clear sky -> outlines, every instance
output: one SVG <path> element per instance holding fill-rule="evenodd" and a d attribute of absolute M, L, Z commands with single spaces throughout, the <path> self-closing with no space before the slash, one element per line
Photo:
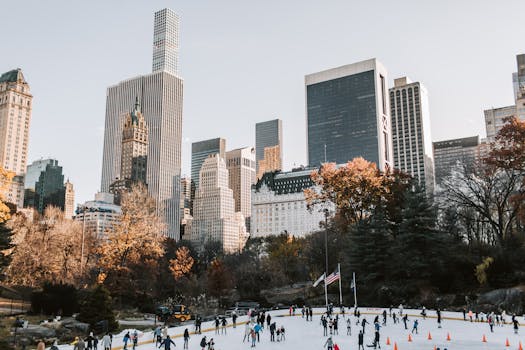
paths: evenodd
<path fill-rule="evenodd" d="M 390 87 L 394 78 L 406 75 L 425 84 L 429 92 L 433 140 L 479 135 L 484 136 L 483 109 L 513 104 L 512 75 L 516 68 L 515 55 L 525 52 L 524 28 L 525 0 L 354 1 L 267 0 L 263 1 L 233 0 L 149 0 L 29 1 L 3 1 L 0 6 L 2 33 L 0 56 L 0 72 L 21 67 L 34 95 L 29 151 L 29 161 L 44 157 L 55 157 L 64 167 L 64 173 L 74 183 L 78 202 L 92 199 L 100 185 L 106 88 L 122 80 L 151 71 L 153 13 L 161 8 L 170 7 L 181 16 L 180 76 L 184 79 L 183 154 L 183 174 L 189 174 L 191 142 L 220 136 L 227 139 L 227 149 L 254 145 L 255 123 L 277 117 L 283 119 L 285 168 L 306 163 L 304 80 L 306 74 L 374 57 L 378 58 L 388 69 Z"/>

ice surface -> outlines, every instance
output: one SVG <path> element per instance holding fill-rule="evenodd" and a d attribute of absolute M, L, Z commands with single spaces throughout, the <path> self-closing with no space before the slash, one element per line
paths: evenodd
<path fill-rule="evenodd" d="M 521 325 L 519 335 L 514 334 L 513 327 L 509 324 L 511 316 L 507 316 L 507 326 L 494 326 L 494 333 L 491 333 L 487 323 L 463 321 L 463 317 L 461 313 L 442 312 L 442 329 L 438 328 L 435 311 L 428 309 L 426 321 L 419 316 L 420 310 L 404 310 L 409 314 L 408 330 L 404 329 L 403 321 L 393 325 L 392 318 L 388 317 L 386 326 L 381 328 L 381 349 L 393 350 L 396 343 L 398 350 L 433 350 L 435 346 L 441 349 L 456 350 L 466 350 L 477 349 L 481 350 L 518 349 L 520 340 L 525 350 L 525 323 L 523 317 L 518 318 Z M 320 323 L 320 319 L 323 309 L 314 309 L 313 322 L 308 322 L 302 317 L 299 309 L 294 316 L 290 317 L 287 310 L 271 311 L 272 322 L 276 322 L 277 326 L 283 325 L 286 330 L 286 340 L 282 342 L 270 342 L 270 331 L 265 328 L 255 349 L 260 350 L 272 349 L 305 350 L 323 349 L 327 337 L 323 336 L 323 329 Z M 214 322 L 203 322 L 202 327 L 202 335 L 190 333 L 189 350 L 197 350 L 201 349 L 199 345 L 202 337 L 214 338 L 216 350 L 228 350 L 251 349 L 248 341 L 243 344 L 246 316 L 242 316 L 237 319 L 237 327 L 233 330 L 230 317 L 226 335 L 215 334 Z M 332 335 L 334 342 L 338 344 L 341 350 L 357 349 L 357 335 L 361 327 L 355 325 L 355 319 L 353 315 L 348 316 L 348 309 L 346 316 L 352 319 L 352 336 L 346 335 L 346 320 L 340 316 L 339 323 L 339 335 Z M 183 349 L 182 335 L 186 327 L 192 333 L 195 327 L 191 325 L 170 328 L 168 333 L 176 344 L 175 349 Z M 154 345 L 152 332 L 141 333 L 137 350 L 154 350 Z M 383 309 L 373 308 L 360 308 L 361 313 L 371 324 L 376 314 L 382 313 Z M 366 346 L 372 344 L 374 335 L 373 324 L 366 325 L 365 341 L 365 349 L 373 349 Z M 413 342 L 408 342 L 408 337 L 415 318 L 419 320 L 419 334 L 412 335 Z M 125 332 L 113 337 L 113 350 L 117 350 L 123 346 L 122 339 Z M 486 335 L 487 343 L 482 342 L 482 335 Z M 510 347 L 505 347 L 506 339 L 509 339 Z M 391 346 L 386 345 L 387 336 L 390 340 Z M 433 340 L 427 340 L 429 331 Z M 447 334 L 450 334 L 451 340 L 447 341 Z M 380 324 L 383 319 L 380 315 Z M 63 349 L 73 348 L 68 346 Z"/>

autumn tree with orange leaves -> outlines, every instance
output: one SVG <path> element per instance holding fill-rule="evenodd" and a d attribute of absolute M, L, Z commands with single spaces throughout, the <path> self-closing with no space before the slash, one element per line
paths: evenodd
<path fill-rule="evenodd" d="M 189 275 L 190 272 L 194 264 L 194 260 L 191 255 L 190 250 L 184 246 L 177 249 L 176 254 L 176 259 L 170 259 L 169 264 L 169 268 L 175 280 L 179 280 L 183 277 Z"/>

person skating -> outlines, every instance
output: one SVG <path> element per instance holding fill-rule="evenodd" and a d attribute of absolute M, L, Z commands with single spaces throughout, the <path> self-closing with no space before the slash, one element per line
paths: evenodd
<path fill-rule="evenodd" d="M 380 322 L 379 321 L 379 315 L 377 315 L 374 317 L 373 324 Z"/>
<path fill-rule="evenodd" d="M 250 336 L 252 341 L 251 346 L 251 347 L 255 347 L 256 345 L 256 334 L 254 330 L 252 329 L 251 328 Z"/>
<path fill-rule="evenodd" d="M 94 341 L 95 339 L 92 332 L 91 331 L 89 335 L 86 339 L 87 345 L 87 349 L 89 350 L 93 350 L 94 346 Z"/>
<path fill-rule="evenodd" d="M 206 336 L 205 336 L 201 339 L 200 344 L 201 350 L 205 350 L 205 348 L 207 344 Z"/>
<path fill-rule="evenodd" d="M 403 317 L 403 321 L 405 330 L 409 329 L 407 327 L 407 323 L 409 320 L 408 321 L 408 316 L 406 313 Z"/>
<path fill-rule="evenodd" d="M 281 325 L 280 330 L 280 337 L 281 341 L 284 341 L 286 338 L 285 334 L 285 330 L 284 326 Z"/>
<path fill-rule="evenodd" d="M 138 344 L 138 334 L 137 330 L 135 330 L 132 335 L 133 349 L 134 350 L 135 350 Z"/>
<path fill-rule="evenodd" d="M 436 313 L 437 315 L 437 320 L 438 328 L 442 328 L 441 323 L 442 319 L 441 317 L 441 313 L 440 309 L 437 309 Z"/>
<path fill-rule="evenodd" d="M 462 312 L 464 321 L 466 321 L 466 309 L 464 308 L 463 307 Z"/>
<path fill-rule="evenodd" d="M 106 333 L 103 337 L 101 341 L 102 348 L 105 350 L 110 350 L 111 348 L 111 340 L 109 334 L 110 333 Z"/>
<path fill-rule="evenodd" d="M 328 322 L 325 316 L 323 316 L 325 315 L 321 316 L 321 323 L 323 327 L 323 336 L 327 336 L 328 335 L 328 331 L 327 326 L 328 328 Z"/>
<path fill-rule="evenodd" d="M 488 318 L 488 322 L 490 329 L 491 333 L 495 332 L 493 331 L 494 325 L 494 319 L 493 315 L 489 315 Z"/>
<path fill-rule="evenodd" d="M 257 342 L 260 342 L 260 332 L 262 331 L 262 327 L 258 324 L 255 324 L 254 328 L 253 328 L 256 334 Z"/>
<path fill-rule="evenodd" d="M 162 341 L 161 328 L 160 326 L 157 326 L 153 332 L 155 343 L 156 348 L 161 341 Z"/>
<path fill-rule="evenodd" d="M 424 320 L 426 319 L 426 315 L 427 315 L 425 306 L 423 306 L 421 313 L 422 316 Z"/>
<path fill-rule="evenodd" d="M 268 328 L 271 324 L 271 319 L 272 319 L 270 314 L 269 313 L 266 317 L 266 321 Z"/>
<path fill-rule="evenodd" d="M 374 347 L 372 348 L 377 349 L 377 347 L 381 348 L 380 343 L 380 334 L 378 330 L 376 330 L 374 336 L 374 340 L 372 344 L 366 346 L 369 347 Z"/>
<path fill-rule="evenodd" d="M 85 350 L 86 348 L 86 347 L 85 343 L 83 339 L 79 337 L 78 339 L 77 337 L 77 341 L 74 346 L 73 350 Z"/>
<path fill-rule="evenodd" d="M 275 322 L 273 323 L 269 326 L 270 334 L 270 340 L 271 342 L 275 342 L 276 323 Z"/>
<path fill-rule="evenodd" d="M 342 304 L 340 307 L 340 311 L 342 315 L 343 318 L 345 318 L 345 308 Z"/>
<path fill-rule="evenodd" d="M 312 319 L 313 315 L 313 311 L 311 307 L 310 306 L 309 311 L 310 321 L 314 320 Z"/>
<path fill-rule="evenodd" d="M 219 335 L 217 334 L 219 334 L 219 329 L 220 321 L 218 317 L 219 316 L 216 316 L 214 321 L 215 325 L 215 334 Z"/>
<path fill-rule="evenodd" d="M 127 348 L 127 344 L 130 340 L 130 335 L 128 331 L 124 336 L 123 338 L 123 342 L 124 344 L 123 349 L 126 350 Z"/>
<path fill-rule="evenodd" d="M 246 340 L 250 341 L 250 337 L 251 331 L 252 330 L 249 321 L 245 326 L 245 331 L 243 339 L 243 344 Z"/>
<path fill-rule="evenodd" d="M 519 323 L 517 319 L 518 318 L 514 318 L 512 322 L 513 324 L 514 334 L 518 334 L 519 327 Z"/>
<path fill-rule="evenodd" d="M 305 309 L 304 304 L 301 310 L 301 313 L 303 319 L 305 315 Z"/>
<path fill-rule="evenodd" d="M 395 312 L 392 314 L 393 323 L 396 324 L 397 324 L 398 320 L 398 318 Z"/>
<path fill-rule="evenodd" d="M 387 322 L 387 311 L 385 310 L 383 310 L 383 323 L 381 323 L 385 326 Z"/>
<path fill-rule="evenodd" d="M 201 332 L 201 328 L 202 320 L 200 316 L 197 316 L 195 320 L 195 333 L 198 334 L 202 334 Z"/>
<path fill-rule="evenodd" d="M 329 331 L 330 335 L 333 335 L 333 326 L 334 324 L 332 319 L 330 318 L 328 322 Z"/>
<path fill-rule="evenodd" d="M 221 334 L 226 334 L 226 329 L 227 321 L 225 317 L 222 317 L 221 322 Z"/>
<path fill-rule="evenodd" d="M 237 315 L 235 311 L 233 311 L 232 316 L 233 329 L 234 328 L 236 328 L 236 321 L 238 316 Z"/>
<path fill-rule="evenodd" d="M 333 345 L 334 345 L 333 341 L 331 337 L 329 337 L 325 343 L 323 347 L 326 347 L 327 349 L 328 350 L 333 350 Z"/>
<path fill-rule="evenodd" d="M 401 303 L 398 308 L 399 308 L 399 315 L 402 316 L 403 314 L 403 306 Z"/>
<path fill-rule="evenodd" d="M 349 317 L 346 322 L 347 331 L 347 335 L 351 336 L 351 321 Z"/>
<path fill-rule="evenodd" d="M 418 334 L 418 323 L 419 323 L 417 319 L 415 321 L 414 319 L 413 327 L 411 331 L 412 335 L 415 331 L 415 334 Z"/>
<path fill-rule="evenodd" d="M 333 329 L 334 335 L 338 335 L 338 314 L 335 319 L 333 321 Z"/>
<path fill-rule="evenodd" d="M 207 342 L 208 350 L 214 350 L 214 344 L 215 346 L 214 340 L 212 337 L 208 343 Z"/>
<path fill-rule="evenodd" d="M 356 325 L 359 325 L 360 323 L 360 315 L 361 315 L 359 310 L 357 310 L 355 314 L 356 320 Z"/>
<path fill-rule="evenodd" d="M 162 330 L 162 339 L 165 339 L 166 338 L 168 334 L 168 330 L 167 326 L 164 326 Z"/>
<path fill-rule="evenodd" d="M 189 339 L 190 337 L 188 329 L 187 328 L 184 331 L 184 336 L 183 334 L 184 341 L 183 349 L 184 347 L 184 349 L 188 349 Z"/>
<path fill-rule="evenodd" d="M 468 316 L 470 320 L 470 322 L 473 322 L 473 314 L 472 310 L 469 310 L 468 315 Z"/>
<path fill-rule="evenodd" d="M 174 347 L 175 346 L 176 346 L 172 339 L 171 339 L 169 335 L 166 335 L 168 336 L 164 339 L 163 340 L 159 346 L 159 348 L 163 346 L 164 344 L 164 350 L 170 350 L 171 346 L 172 343 Z"/>
<path fill-rule="evenodd" d="M 364 350 L 364 335 L 362 331 L 360 331 L 358 337 L 358 350 Z"/>
<path fill-rule="evenodd" d="M 367 318 L 363 318 L 362 323 L 361 321 L 362 331 L 364 335 L 365 333 L 365 328 L 366 324 L 370 323 L 365 319 Z"/>

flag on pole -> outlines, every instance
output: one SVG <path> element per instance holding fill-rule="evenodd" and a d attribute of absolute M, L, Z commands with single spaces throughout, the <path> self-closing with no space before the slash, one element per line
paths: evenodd
<path fill-rule="evenodd" d="M 313 287 L 317 287 L 318 284 L 322 282 L 325 278 L 326 274 L 324 272 L 323 275 L 318 278 L 313 284 Z"/>
<path fill-rule="evenodd" d="M 325 283 L 328 285 L 329 285 L 334 282 L 340 279 L 340 275 L 339 271 L 334 271 L 333 273 L 326 277 Z"/>

